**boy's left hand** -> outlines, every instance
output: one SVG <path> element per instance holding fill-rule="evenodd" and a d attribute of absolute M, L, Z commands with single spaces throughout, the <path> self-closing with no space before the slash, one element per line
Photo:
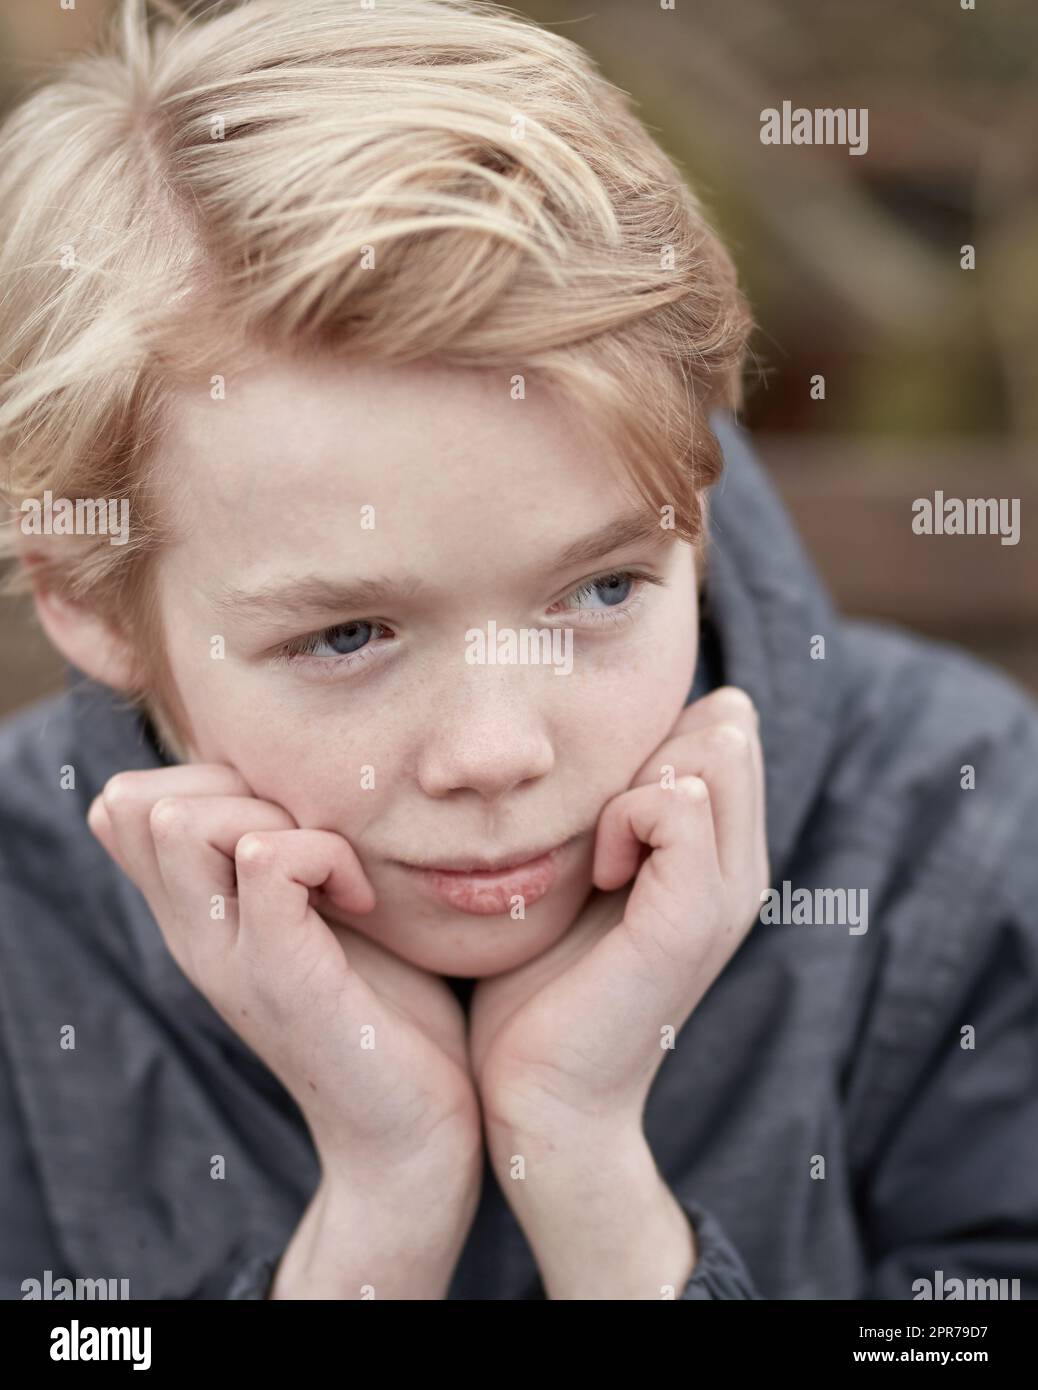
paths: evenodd
<path fill-rule="evenodd" d="M 683 709 L 669 735 L 639 769 L 629 789 L 607 802 L 597 822 L 592 891 L 579 918 L 556 945 L 526 965 L 476 984 L 470 1007 L 469 1057 L 480 1094 L 491 1157 L 506 1157 L 525 1140 L 545 1152 L 574 1152 L 577 1162 L 614 1140 L 618 1147 L 641 1132 L 644 1100 L 665 1054 L 669 1028 L 675 1035 L 739 946 L 759 913 L 761 894 L 769 885 L 763 762 L 755 707 L 744 691 L 725 686 Z"/>

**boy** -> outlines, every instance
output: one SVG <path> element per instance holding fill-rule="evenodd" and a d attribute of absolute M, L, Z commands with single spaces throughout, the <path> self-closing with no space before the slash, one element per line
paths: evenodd
<path fill-rule="evenodd" d="M 126 1 L 113 55 L 82 60 L 12 115 L 3 133 L 4 380 L 0 419 L 17 561 L 49 637 L 85 680 L 4 729 L 2 994 L 3 1280 L 7 1297 L 41 1296 L 47 1277 L 128 1279 L 131 1298 L 917 1298 L 955 1278 L 1038 1291 L 1036 1036 L 1034 707 L 1007 682 L 952 651 L 837 619 L 727 411 L 736 407 L 749 318 L 729 259 L 670 163 L 576 46 L 486 5 L 407 0 L 362 11 L 331 0 L 255 0 L 149 29 L 141 5 Z M 129 502 L 125 532 L 87 525 Z"/>

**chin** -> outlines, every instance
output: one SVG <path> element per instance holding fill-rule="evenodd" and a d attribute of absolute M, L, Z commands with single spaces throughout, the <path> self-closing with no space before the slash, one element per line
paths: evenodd
<path fill-rule="evenodd" d="M 572 913 L 562 917 L 556 912 L 538 914 L 537 920 L 531 912 L 524 921 L 514 921 L 509 916 L 483 917 L 459 915 L 438 922 L 418 924 L 405 931 L 383 933 L 370 921 L 357 921 L 356 928 L 412 964 L 433 974 L 465 978 L 484 978 L 518 968 L 542 954 L 563 936 L 571 924 Z"/>

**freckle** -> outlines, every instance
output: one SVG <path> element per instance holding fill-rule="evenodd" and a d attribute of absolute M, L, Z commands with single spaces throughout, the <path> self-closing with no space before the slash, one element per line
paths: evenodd
<path fill-rule="evenodd" d="M 242 1016 L 247 1016 L 248 1013 L 247 1009 L 243 1008 L 242 1007 L 241 1012 Z"/>
<path fill-rule="evenodd" d="M 314 1082 L 308 1079 L 308 1084 L 312 1090 L 316 1091 L 316 1086 Z"/>

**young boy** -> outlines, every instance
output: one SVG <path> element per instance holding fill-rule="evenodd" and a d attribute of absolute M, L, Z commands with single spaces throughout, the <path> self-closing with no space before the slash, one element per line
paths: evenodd
<path fill-rule="evenodd" d="M 50 1297 L 59 1280 L 121 1280 L 129 1298 L 886 1298 L 1033 1297 L 1038 1294 L 1036 708 L 1008 682 L 954 651 L 837 617 L 735 424 L 749 317 L 729 259 L 675 169 L 574 43 L 472 0 L 251 1 L 157 23 L 125 0 L 113 44 L 40 86 L 3 128 L 0 444 L 11 520 L 4 537 L 50 638 L 75 672 L 70 691 L 11 719 L 0 734 L 0 1147 L 0 1276 L 6 1298 Z"/>

